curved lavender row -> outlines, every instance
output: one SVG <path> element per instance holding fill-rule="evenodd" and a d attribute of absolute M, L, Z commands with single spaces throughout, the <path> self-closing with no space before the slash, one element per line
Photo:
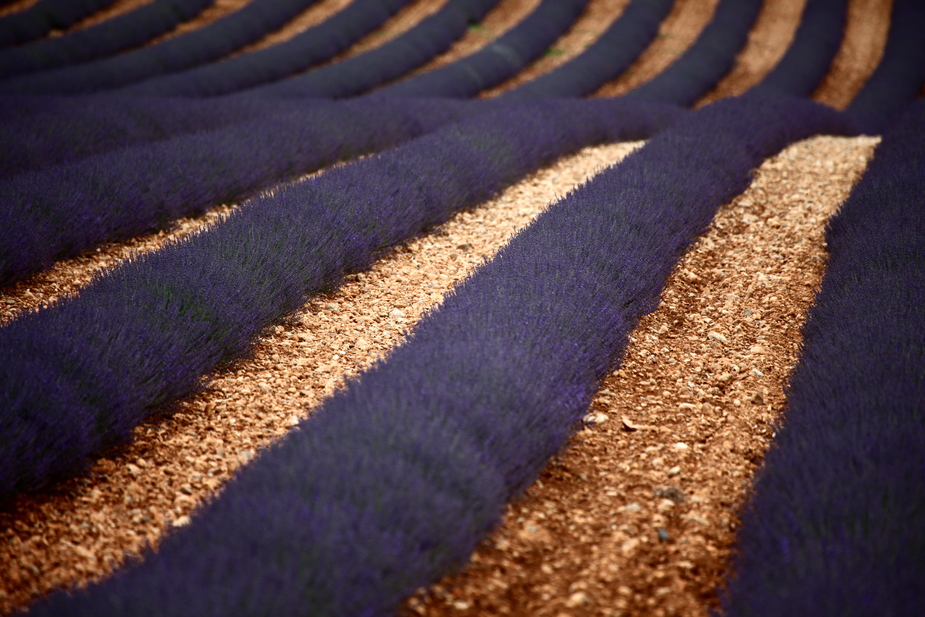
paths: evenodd
<path fill-rule="evenodd" d="M 497 522 L 504 503 L 534 479 L 586 411 L 600 380 L 617 364 L 634 323 L 657 304 L 659 293 L 676 260 L 710 221 L 717 207 L 748 187 L 753 167 L 788 143 L 821 131 L 846 132 L 841 115 L 807 101 L 753 98 L 721 102 L 686 118 L 632 155 L 552 207 L 446 299 L 442 307 L 423 318 L 408 341 L 381 363 L 327 401 L 317 413 L 237 476 L 188 526 L 167 538 L 145 562 L 74 598 L 58 595 L 31 609 L 30 614 L 51 615 L 387 615 L 403 597 L 465 561 L 479 540 Z M 456 154 L 438 150 L 450 160 Z"/>
<path fill-rule="evenodd" d="M 744 45 L 761 8 L 762 0 L 720 0 L 713 18 L 690 48 L 676 61 L 656 77 L 623 96 L 632 98 L 659 101 L 689 106 L 716 84 L 734 65 L 736 54 Z"/>
<path fill-rule="evenodd" d="M 0 236 L 0 285 L 6 285 L 50 266 L 57 260 L 77 255 L 104 242 L 115 241 L 160 229 L 179 217 L 196 215 L 219 203 L 235 200 L 299 173 L 306 173 L 337 162 L 396 145 L 465 115 L 465 109 L 444 102 L 420 101 L 412 105 L 395 101 L 341 104 L 323 100 L 309 102 L 311 113 L 296 109 L 209 131 L 175 137 L 160 142 L 120 149 L 66 164 L 0 180 L 0 218 L 8 231 Z"/>
<path fill-rule="evenodd" d="M 513 28 L 481 50 L 448 65 L 378 90 L 373 94 L 381 96 L 418 97 L 438 96 L 463 98 L 473 96 L 481 91 L 494 86 L 511 77 L 540 56 L 572 25 L 588 4 L 588 0 L 544 0 L 533 12 Z"/>
<path fill-rule="evenodd" d="M 489 10 L 498 4 L 499 0 L 450 0 L 446 5 L 397 38 L 376 48 L 336 63 L 287 79 L 240 92 L 236 96 L 327 98 L 342 98 L 357 95 L 407 74 L 449 48 L 451 44 L 464 34 L 469 24 L 480 21 Z"/>
<path fill-rule="evenodd" d="M 141 49 L 79 65 L 18 77 L 0 83 L 0 93 L 23 94 L 81 94 L 121 87 L 144 79 L 182 70 L 218 59 L 261 38 L 266 34 L 279 28 L 318 0 L 253 0 L 243 8 L 196 30 Z"/>
<path fill-rule="evenodd" d="M 518 87 L 499 95 L 500 100 L 525 100 L 537 97 L 566 96 L 571 97 L 589 95 L 607 82 L 621 75 L 648 45 L 657 33 L 661 22 L 668 13 L 675 0 L 633 0 L 619 19 L 614 22 L 603 35 L 582 53 L 562 66 Z"/>
<path fill-rule="evenodd" d="M 27 9 L 9 14 L 0 18 L 0 48 L 23 44 L 46 35 L 54 29 L 65 29 L 98 11 L 114 4 L 116 0 L 41 0 Z"/>
<path fill-rule="evenodd" d="M 921 36 L 925 29 L 925 4 L 916 0 L 894 0 L 889 36 L 883 57 L 877 69 L 845 111 L 869 134 L 879 134 L 916 99 L 925 82 L 925 39 Z"/>
<path fill-rule="evenodd" d="M 287 77 L 330 59 L 382 24 L 411 0 L 354 0 L 347 7 L 318 25 L 310 28 L 285 42 L 257 51 L 136 84 L 119 91 L 130 94 L 166 96 L 216 96 L 248 88 Z"/>
<path fill-rule="evenodd" d="M 0 125 L 0 178 L 67 163 L 120 148 L 158 142 L 182 135 L 208 131 L 277 114 L 309 109 L 313 103 L 299 100 L 268 100 L 180 99 L 107 95 L 83 97 L 8 97 L 0 100 L 0 109 L 10 106 L 25 109 L 20 117 L 4 118 Z"/>
<path fill-rule="evenodd" d="M 59 37 L 44 40 L 20 47 L 0 51 L 0 79 L 28 73 L 56 68 L 88 61 L 138 46 L 173 29 L 179 24 L 199 14 L 208 6 L 214 4 L 215 0 L 156 0 L 134 10 L 92 26 L 74 31 Z"/>
<path fill-rule="evenodd" d="M 922 608 L 921 582 L 925 568 L 925 322 L 925 134 L 925 103 L 920 103 L 885 134 L 868 169 L 828 228 L 829 265 L 803 331 L 803 351 L 789 383 L 787 415 L 758 475 L 750 504 L 744 511 L 738 542 L 738 556 L 723 604 L 726 615 L 850 617 L 865 615 L 918 615 Z"/>
<path fill-rule="evenodd" d="M 194 390 L 202 376 L 246 350 L 262 328 L 303 303 L 306 297 L 334 285 L 345 269 L 368 266 L 374 253 L 446 219 L 456 210 L 472 206 L 551 159 L 595 142 L 645 138 L 683 113 L 673 107 L 608 102 L 552 101 L 542 104 L 502 108 L 413 141 L 393 151 L 328 172 L 311 181 L 278 187 L 273 196 L 254 199 L 226 222 L 206 233 L 124 265 L 52 308 L 24 316 L 0 330 L 0 495 L 43 485 L 55 477 L 77 472 L 89 454 L 128 437 L 132 427 L 154 409 Z"/>
<path fill-rule="evenodd" d="M 827 72 L 841 45 L 847 16 L 847 0 L 808 0 L 802 13 L 799 26 L 792 42 L 784 56 L 774 68 L 755 88 L 799 96 L 809 96 L 819 84 Z"/>

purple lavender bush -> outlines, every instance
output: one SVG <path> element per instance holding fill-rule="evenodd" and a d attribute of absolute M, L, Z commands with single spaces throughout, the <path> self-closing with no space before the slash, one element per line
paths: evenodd
<path fill-rule="evenodd" d="M 18 75 L 56 68 L 88 61 L 138 46 L 173 29 L 178 25 L 195 17 L 216 0 L 155 0 L 136 9 L 88 27 L 75 30 L 63 35 L 0 51 L 0 80 Z"/>
<path fill-rule="evenodd" d="M 878 134 L 888 127 L 904 110 L 916 100 L 925 82 L 925 44 L 921 35 L 925 28 L 925 5 L 917 0 L 895 0 L 892 9 L 889 35 L 880 64 L 848 107 L 845 112 L 869 134 Z"/>
<path fill-rule="evenodd" d="M 841 45 L 847 16 L 847 2 L 843 0 L 808 0 L 804 8 L 794 39 L 783 57 L 755 88 L 797 96 L 810 96 L 826 74 Z"/>
<path fill-rule="evenodd" d="M 706 93 L 733 67 L 737 53 L 745 44 L 762 4 L 761 0 L 720 0 L 713 17 L 690 48 L 665 70 L 655 77 L 624 96 L 689 106 Z"/>
<path fill-rule="evenodd" d="M 331 17 L 284 42 L 269 47 L 145 81 L 123 88 L 120 92 L 138 95 L 173 96 L 218 96 L 285 78 L 328 60 L 348 49 L 351 45 L 377 28 L 411 0 L 356 0 Z"/>
<path fill-rule="evenodd" d="M 587 96 L 604 84 L 622 74 L 656 36 L 662 20 L 668 13 L 675 0 L 632 0 L 617 20 L 593 43 L 583 52 L 563 65 L 528 82 L 499 95 L 502 100 L 527 100 L 538 97 L 563 96 L 572 97 Z"/>
<path fill-rule="evenodd" d="M 0 48 L 6 48 L 29 42 L 47 35 L 52 29 L 65 29 L 86 17 L 115 3 L 115 0 L 41 0 L 26 9 L 8 14 L 0 18 Z"/>
<path fill-rule="evenodd" d="M 201 28 L 147 47 L 82 64 L 23 76 L 0 82 L 0 93 L 48 95 L 89 93 L 121 87 L 148 78 L 182 70 L 216 60 L 261 38 L 268 33 L 277 29 L 319 0 L 253 0 L 245 6 Z M 63 0 L 64 4 L 75 0 Z"/>
<path fill-rule="evenodd" d="M 376 48 L 343 60 L 288 79 L 241 91 L 237 96 L 323 98 L 343 98 L 362 94 L 376 87 L 403 76 L 445 51 L 466 32 L 469 25 L 480 21 L 491 8 L 498 4 L 499 0 L 450 0 L 443 7 L 400 36 Z"/>

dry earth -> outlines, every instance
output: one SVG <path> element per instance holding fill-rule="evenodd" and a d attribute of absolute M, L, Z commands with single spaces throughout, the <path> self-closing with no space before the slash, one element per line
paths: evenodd
<path fill-rule="evenodd" d="M 636 328 L 622 367 L 605 382 L 581 431 L 520 500 L 510 506 L 500 529 L 480 547 L 468 569 L 422 591 L 404 605 L 406 613 L 428 615 L 703 615 L 712 606 L 733 545 L 737 507 L 747 495 L 748 482 L 784 412 L 782 386 L 798 349 L 800 323 L 824 268 L 823 226 L 863 170 L 876 139 L 816 138 L 793 146 L 761 167 L 750 190 L 726 206 L 672 275 L 659 308 Z M 52 589 L 96 580 L 177 526 L 188 524 L 196 506 L 214 496 L 232 474 L 315 406 L 342 381 L 388 351 L 423 312 L 553 200 L 636 146 L 618 144 L 582 150 L 533 175 L 476 209 L 462 213 L 433 233 L 406 243 L 326 297 L 317 298 L 261 339 L 251 356 L 212 376 L 202 392 L 181 402 L 176 413 L 138 426 L 133 444 L 98 460 L 88 475 L 41 494 L 24 496 L 0 515 L 0 612 L 7 614 Z M 102 248 L 0 292 L 0 324 L 79 288 L 135 251 L 154 250 L 170 239 L 203 230 L 236 206 L 222 206 L 201 219 L 180 221 L 174 230 Z M 852 0 L 847 37 L 837 61 L 815 97 L 844 106 L 877 63 L 888 26 L 888 4 Z M 764 10 L 732 74 L 716 89 L 736 93 L 760 79 L 790 42 L 801 0 L 789 0 Z M 616 93 L 654 76 L 693 41 L 714 9 L 715 1 L 680 0 L 658 38 L 627 75 L 607 86 Z M 527 71 L 547 71 L 595 38 L 626 3 L 621 0 L 591 0 L 596 23 L 581 19 L 554 47 L 566 53 L 547 56 Z M 372 47 L 421 19 L 422 2 L 388 23 L 386 33 L 368 37 L 349 53 Z M 494 13 L 494 36 L 527 10 L 528 0 L 506 0 Z M 459 44 L 440 63 L 478 47 Z"/>

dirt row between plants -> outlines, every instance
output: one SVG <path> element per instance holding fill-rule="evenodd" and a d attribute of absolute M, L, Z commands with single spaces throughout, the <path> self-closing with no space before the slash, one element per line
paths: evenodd
<path fill-rule="evenodd" d="M 750 191 L 729 205 L 672 277 L 662 307 L 638 328 L 622 368 L 604 384 L 586 428 L 509 512 L 501 529 L 477 552 L 469 569 L 419 593 L 405 608 L 417 614 L 700 615 L 716 602 L 715 588 L 725 570 L 736 524 L 735 513 L 782 409 L 782 382 L 795 356 L 800 321 L 822 270 L 821 227 L 861 172 L 875 140 L 819 138 L 793 147 L 761 168 Z M 218 493 L 237 467 L 257 455 L 335 388 L 344 375 L 354 375 L 395 344 L 420 315 L 555 197 L 628 152 L 630 144 L 586 149 L 520 182 L 480 208 L 459 215 L 436 232 L 406 244 L 329 296 L 314 300 L 260 342 L 252 356 L 215 375 L 202 393 L 181 403 L 177 414 L 140 425 L 133 444 L 98 461 L 88 476 L 67 482 L 44 494 L 22 497 L 11 510 L 0 513 L 0 611 L 6 614 L 54 588 L 95 581 L 174 527 L 188 524 L 197 506 Z M 230 207 L 215 208 L 205 219 L 180 221 L 176 231 L 109 246 L 0 292 L 0 320 L 78 290 L 97 271 L 111 267 L 135 250 L 153 250 L 167 240 L 216 222 Z M 780 55 L 787 42 L 779 27 L 765 30 L 778 41 L 765 53 Z M 832 74 L 870 74 L 845 61 Z M 845 78 L 831 79 L 828 92 L 852 86 Z M 878 44 L 875 28 L 874 33 L 853 57 Z M 769 40 L 754 35 L 750 47 Z M 648 70 L 642 59 L 634 69 Z"/>

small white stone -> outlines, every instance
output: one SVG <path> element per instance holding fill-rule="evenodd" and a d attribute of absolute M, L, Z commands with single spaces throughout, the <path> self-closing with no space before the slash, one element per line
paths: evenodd
<path fill-rule="evenodd" d="M 405 316 L 404 312 L 397 308 L 392 310 L 389 314 L 390 317 L 395 318 L 404 318 Z"/>
<path fill-rule="evenodd" d="M 710 339 L 715 340 L 725 345 L 728 344 L 728 339 L 722 333 L 712 331 L 708 333 L 707 338 Z"/>
<path fill-rule="evenodd" d="M 586 604 L 590 601 L 587 593 L 580 591 L 571 595 L 566 602 L 566 607 L 571 608 L 575 608 L 582 605 Z"/>
<path fill-rule="evenodd" d="M 667 473 L 668 477 L 677 475 L 681 472 L 681 468 L 679 466 L 675 466 L 668 470 Z"/>
<path fill-rule="evenodd" d="M 588 425 L 599 425 L 605 423 L 609 419 L 607 415 L 602 413 L 590 413 L 583 418 L 583 422 Z"/>

